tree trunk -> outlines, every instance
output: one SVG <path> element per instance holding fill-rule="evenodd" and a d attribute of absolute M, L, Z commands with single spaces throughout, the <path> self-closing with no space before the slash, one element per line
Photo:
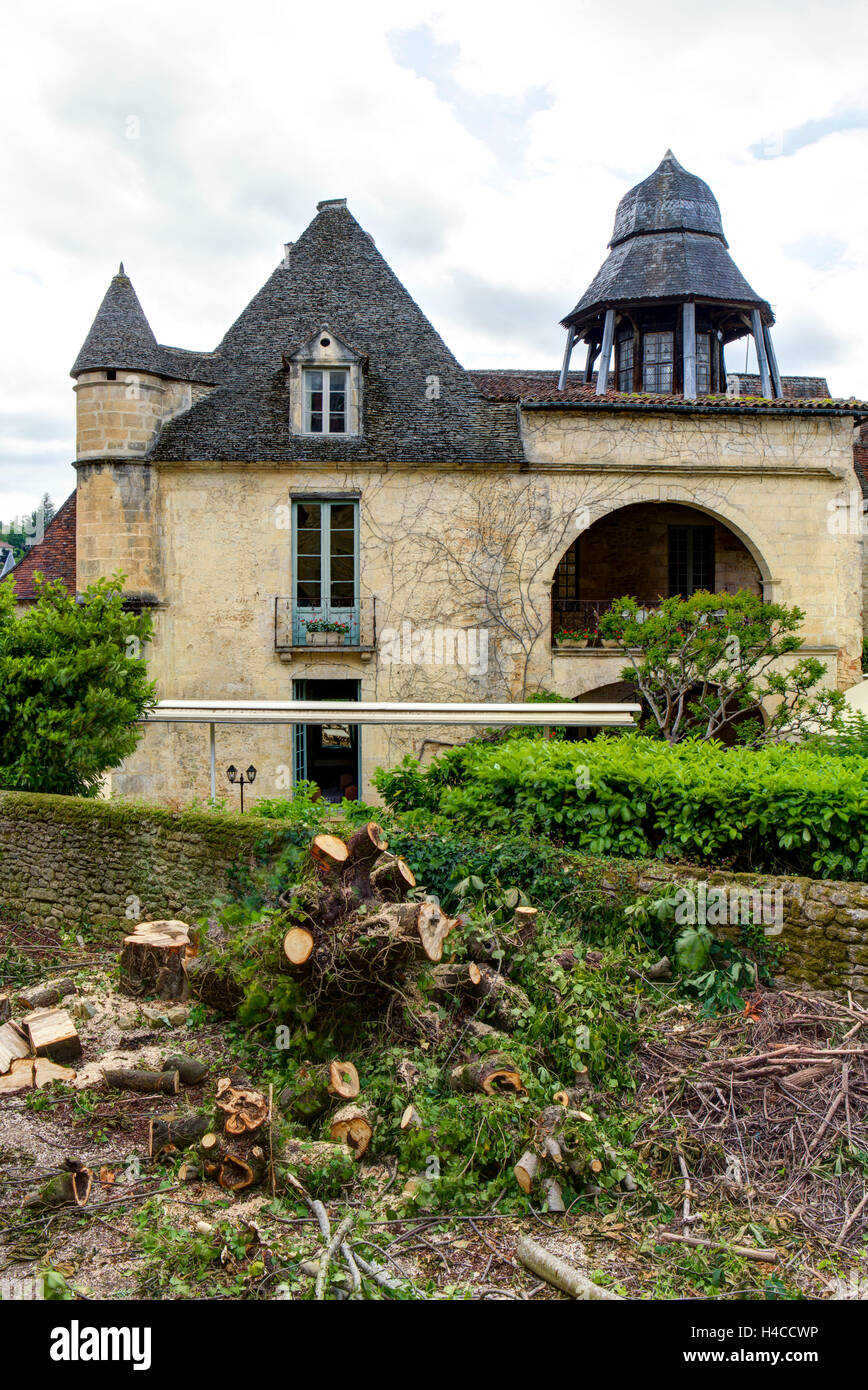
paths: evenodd
<path fill-rule="evenodd" d="M 339 837 L 328 834 L 317 834 L 311 842 L 310 853 L 319 870 L 327 875 L 345 866 L 348 856 L 348 847 Z"/>
<path fill-rule="evenodd" d="M 151 995 L 167 1000 L 180 1000 L 187 997 L 189 990 L 184 960 L 189 943 L 189 927 L 182 921 L 141 922 L 124 941 L 120 959 L 121 973 L 120 990 L 133 997 Z"/>
<path fill-rule="evenodd" d="M 596 1301 L 623 1301 L 620 1296 L 603 1287 L 596 1285 L 579 1270 L 558 1256 L 553 1254 L 527 1236 L 521 1236 L 516 1252 L 518 1260 L 540 1278 L 576 1299 Z"/>
<path fill-rule="evenodd" d="M 178 1070 L 160 1072 L 121 1068 L 105 1070 L 103 1074 L 107 1085 L 113 1088 L 148 1094 L 176 1095 L 180 1091 Z"/>
<path fill-rule="evenodd" d="M 17 999 L 19 1003 L 30 1010 L 44 1009 L 57 1004 L 68 995 L 77 993 L 77 987 L 73 979 L 65 978 L 53 982 L 32 987 L 18 992 Z M 2 1021 L 2 997 L 0 997 L 0 1021 Z"/>
<path fill-rule="evenodd" d="M 89 1200 L 92 1183 L 92 1171 L 77 1163 L 74 1169 L 62 1172 L 51 1178 L 25 1200 L 24 1205 L 52 1207 L 71 1204 L 83 1208 Z"/>
<path fill-rule="evenodd" d="M 403 859 L 397 856 L 387 855 L 378 860 L 370 874 L 370 882 L 373 893 L 385 901 L 403 901 L 410 889 L 416 886 L 416 878 L 409 866 Z"/>
<path fill-rule="evenodd" d="M 374 1132 L 366 1109 L 352 1103 L 342 1107 L 332 1116 L 330 1124 L 330 1137 L 333 1142 L 348 1146 L 356 1159 L 360 1159 L 367 1150 Z"/>
<path fill-rule="evenodd" d="M 244 991 L 225 969 L 217 969 L 205 959 L 197 956 L 187 963 L 187 977 L 192 994 L 203 1003 L 219 1012 L 234 1014 L 244 998 Z"/>
<path fill-rule="evenodd" d="M 299 927 L 293 927 L 286 933 L 283 943 L 283 950 L 290 972 L 296 974 L 306 974 L 310 967 L 310 958 L 315 948 L 315 939 L 312 933 L 305 928 Z"/>
<path fill-rule="evenodd" d="M 174 1054 L 166 1058 L 163 1063 L 163 1071 L 177 1071 L 182 1084 L 190 1086 L 198 1084 L 205 1078 L 208 1072 L 208 1066 L 199 1060 L 178 1054 Z"/>
<path fill-rule="evenodd" d="M 357 1070 L 353 1064 L 335 1059 L 327 1065 L 301 1068 L 295 1081 L 282 1090 L 278 1099 L 278 1107 L 284 1114 L 290 1114 L 303 1121 L 313 1120 L 325 1112 L 336 1096 L 348 1101 L 359 1095 L 360 1084 Z"/>
<path fill-rule="evenodd" d="M 489 1054 L 481 1058 L 473 1058 L 466 1062 L 455 1067 L 451 1073 L 450 1080 L 453 1089 L 462 1092 L 476 1092 L 488 1095 L 497 1094 L 521 1094 L 524 1089 L 520 1074 L 514 1064 L 508 1057 L 498 1054 Z"/>
<path fill-rule="evenodd" d="M 257 1133 L 268 1118 L 268 1102 L 263 1093 L 249 1087 L 246 1077 L 238 1076 L 218 1079 L 216 1094 L 216 1107 L 221 1114 L 224 1134 L 232 1138 Z"/>
<path fill-rule="evenodd" d="M 150 1158 L 155 1158 L 166 1152 L 172 1152 L 190 1147 L 200 1141 L 208 1130 L 209 1122 L 205 1117 L 197 1115 L 187 1115 L 167 1119 L 155 1118 L 149 1122 L 148 1154 Z"/>
<path fill-rule="evenodd" d="M 354 889 L 363 897 L 371 896 L 370 872 L 376 860 L 388 847 L 388 843 L 383 837 L 381 829 L 375 822 L 370 822 L 354 832 L 347 843 L 348 857 L 343 873 L 344 882 Z"/>

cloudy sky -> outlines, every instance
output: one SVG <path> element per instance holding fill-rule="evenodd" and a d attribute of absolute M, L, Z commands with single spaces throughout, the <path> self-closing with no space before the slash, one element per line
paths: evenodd
<path fill-rule="evenodd" d="M 868 395 L 868 8 L 863 1 L 731 0 L 714 8 L 678 0 L 603 5 L 589 0 L 447 0 L 438 6 L 413 0 L 330 1 L 323 5 L 183 0 L 137 7 L 43 2 L 5 11 L 0 49 L 0 305 L 0 520 L 32 508 L 45 490 L 59 503 L 74 488 L 72 363 L 119 260 L 123 260 L 160 342 L 212 349 L 325 197 L 347 196 L 350 207 L 465 366 L 556 366 L 564 343 L 558 320 L 571 308 L 604 259 L 617 200 L 672 148 L 683 165 L 707 179 L 718 197 L 732 254 L 748 280 L 775 308 L 777 353 L 783 373 L 825 373 L 834 395 Z M 734 347 L 727 366 L 744 370 L 744 348 Z"/>

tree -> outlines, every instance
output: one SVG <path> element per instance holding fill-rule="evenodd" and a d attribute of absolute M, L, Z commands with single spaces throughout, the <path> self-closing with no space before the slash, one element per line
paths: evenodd
<path fill-rule="evenodd" d="M 739 741 L 749 744 L 769 743 L 840 727 L 845 698 L 841 692 L 817 689 L 827 667 L 815 658 L 803 658 L 786 669 L 780 659 L 798 651 L 804 643 L 796 634 L 805 616 L 799 608 L 763 602 L 761 598 L 742 590 L 735 594 L 700 591 L 685 600 L 679 596 L 663 600 L 658 608 L 646 610 L 629 596 L 617 600 L 600 619 L 600 635 L 617 641 L 630 661 L 621 678 L 634 684 L 649 713 L 651 726 L 671 744 L 690 736 L 714 740 L 730 727 Z"/>
<path fill-rule="evenodd" d="M 96 794 L 102 774 L 133 752 L 142 733 L 135 722 L 156 703 L 155 687 L 149 680 L 143 651 L 151 635 L 151 615 L 124 610 L 121 574 L 97 582 L 78 597 L 68 593 L 61 581 L 49 582 L 36 572 L 37 601 L 22 614 L 16 613 L 14 587 L 11 583 L 0 584 L 0 786 L 8 789 L 91 796 Z"/>

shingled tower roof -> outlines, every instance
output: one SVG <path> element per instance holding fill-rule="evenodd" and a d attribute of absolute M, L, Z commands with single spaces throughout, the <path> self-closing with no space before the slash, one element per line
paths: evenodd
<path fill-rule="evenodd" d="M 161 374 L 165 371 L 161 350 L 145 315 L 132 284 L 121 263 L 118 273 L 114 276 L 104 297 L 90 330 L 71 370 L 71 375 L 76 376 L 88 370 L 109 369 L 136 370 Z"/>
<path fill-rule="evenodd" d="M 619 202 L 607 260 L 573 310 L 562 321 L 565 326 L 574 326 L 579 333 L 595 315 L 608 308 L 665 301 L 693 299 L 757 308 L 765 325 L 775 322 L 770 305 L 751 288 L 729 255 L 718 204 L 707 183 L 684 169 L 669 150 L 654 173 L 631 189 Z"/>
<path fill-rule="evenodd" d="M 223 338 L 213 357 L 216 389 L 163 428 L 150 457 L 162 459 L 385 461 L 514 460 L 523 457 L 513 410 L 486 401 L 347 208 L 343 198 L 321 202 L 314 219 Z M 289 429 L 286 361 L 326 325 L 365 362 L 362 432 L 355 436 L 294 434 Z"/>

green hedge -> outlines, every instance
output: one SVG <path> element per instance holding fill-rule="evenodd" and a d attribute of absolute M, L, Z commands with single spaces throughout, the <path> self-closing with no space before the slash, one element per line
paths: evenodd
<path fill-rule="evenodd" d="M 440 824 L 469 829 L 542 835 L 591 854 L 632 858 L 662 857 L 740 869 L 859 880 L 868 878 L 868 758 L 832 755 L 817 747 L 782 746 L 752 750 L 689 742 L 672 747 L 637 734 L 578 743 L 530 738 L 494 744 L 472 743 L 442 755 L 425 773 L 410 759 L 375 778 L 380 793 L 397 812 L 424 809 Z"/>

